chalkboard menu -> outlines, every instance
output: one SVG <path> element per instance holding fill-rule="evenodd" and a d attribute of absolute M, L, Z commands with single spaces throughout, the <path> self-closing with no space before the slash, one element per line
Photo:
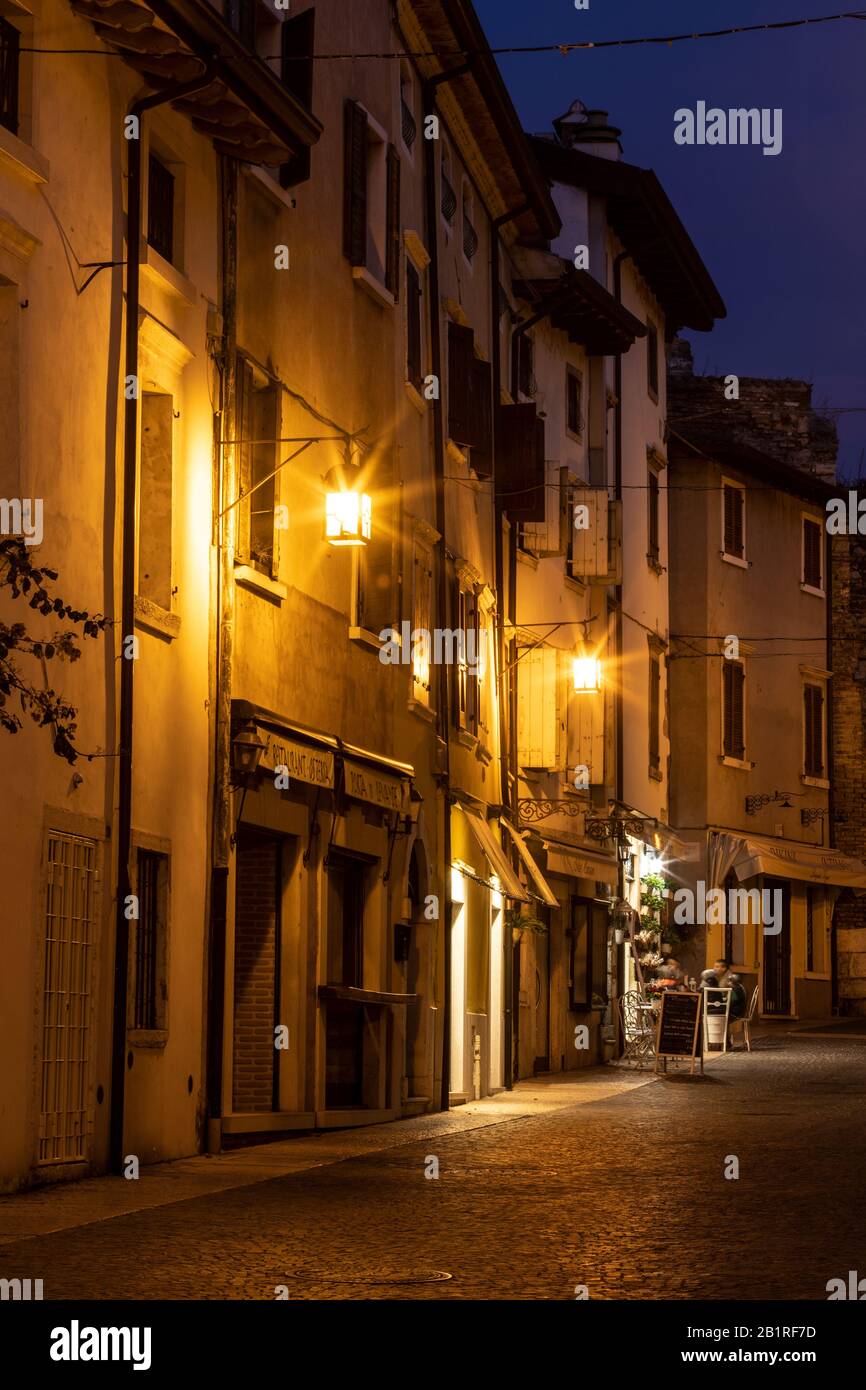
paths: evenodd
<path fill-rule="evenodd" d="M 675 991 L 668 991 L 662 996 L 657 1031 L 656 1057 L 694 1057 L 700 1053 L 700 1022 L 701 994 Z"/>

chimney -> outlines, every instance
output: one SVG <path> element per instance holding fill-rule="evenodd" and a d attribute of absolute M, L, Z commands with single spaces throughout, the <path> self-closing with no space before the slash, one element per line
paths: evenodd
<path fill-rule="evenodd" d="M 620 141 L 621 130 L 610 125 L 607 111 L 589 109 L 579 100 L 575 100 L 564 114 L 552 122 L 559 142 L 566 147 L 586 152 L 601 157 L 618 160 L 623 156 Z"/>

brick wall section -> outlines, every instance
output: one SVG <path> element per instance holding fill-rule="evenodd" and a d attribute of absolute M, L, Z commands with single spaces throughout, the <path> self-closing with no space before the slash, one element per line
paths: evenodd
<path fill-rule="evenodd" d="M 866 536 L 838 536 L 833 542 L 834 797 L 835 844 L 845 853 L 866 859 Z M 841 1014 L 866 1016 L 866 899 L 846 891 L 837 902 L 835 917 L 839 1005 Z M 866 497 L 866 489 L 861 485 L 859 496 Z M 840 489 L 843 497 L 848 489 Z"/>
<path fill-rule="evenodd" d="M 811 401 L 812 387 L 810 383 L 792 379 L 739 377 L 739 400 L 725 400 L 725 376 L 694 376 L 691 349 L 685 340 L 675 339 L 669 353 L 669 414 L 672 426 L 685 438 L 689 438 L 689 417 L 700 417 L 701 427 L 722 428 L 730 439 L 747 444 L 784 463 L 818 475 L 831 482 L 835 480 L 837 441 L 835 425 L 815 412 Z"/>
<path fill-rule="evenodd" d="M 273 1105 L 272 1087 L 275 1062 L 274 1036 L 276 921 L 276 883 L 277 843 L 263 839 L 241 840 L 238 846 L 236 888 L 233 1062 L 233 1107 L 236 1112 L 272 1111 Z"/>

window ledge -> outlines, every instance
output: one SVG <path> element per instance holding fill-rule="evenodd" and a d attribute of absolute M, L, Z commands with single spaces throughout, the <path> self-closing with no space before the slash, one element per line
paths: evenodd
<path fill-rule="evenodd" d="M 649 766 L 648 771 L 648 776 L 653 780 L 659 782 L 663 782 L 663 775 L 660 769 Z"/>
<path fill-rule="evenodd" d="M 412 406 L 422 415 L 426 414 L 428 407 L 428 403 L 413 383 L 407 380 L 404 384 L 406 396 Z"/>
<path fill-rule="evenodd" d="M 516 553 L 517 555 L 517 561 L 528 566 L 534 570 L 538 570 L 539 562 L 538 557 L 533 553 L 518 546 Z"/>
<path fill-rule="evenodd" d="M 352 275 L 357 284 L 377 303 L 382 307 L 395 308 L 395 298 L 384 284 L 365 267 L 355 265 L 352 269 Z"/>
<path fill-rule="evenodd" d="M 721 755 L 718 760 L 720 765 L 743 771 L 752 771 L 756 765 L 754 762 L 747 760 L 734 758 L 727 755 Z"/>
<path fill-rule="evenodd" d="M 446 445 L 446 450 L 447 454 L 454 462 L 468 467 L 469 460 L 465 449 L 449 438 Z M 471 479 L 467 481 L 475 481 Z"/>
<path fill-rule="evenodd" d="M 476 757 L 485 767 L 489 765 L 493 758 L 493 754 L 486 743 L 476 740 L 476 750 L 475 748 Z"/>
<path fill-rule="evenodd" d="M 648 554 L 646 558 L 648 567 L 651 571 L 652 570 L 658 577 L 667 572 L 667 567 L 661 564 L 659 561 Z"/>
<path fill-rule="evenodd" d="M 585 594 L 587 589 L 587 585 L 585 581 L 572 575 L 565 574 L 564 581 L 565 586 L 579 594 Z"/>
<path fill-rule="evenodd" d="M 803 582 L 801 582 L 800 587 L 801 592 L 823 599 L 825 598 L 825 591 Z"/>
<path fill-rule="evenodd" d="M 169 293 L 172 297 L 190 307 L 197 302 L 198 292 L 195 285 L 169 262 L 145 242 L 142 247 L 140 263 L 143 276 L 161 290 Z"/>
<path fill-rule="evenodd" d="M 128 1042 L 130 1046 L 147 1049 L 163 1049 L 168 1043 L 168 1029 L 142 1029 L 128 1028 L 127 1033 Z"/>
<path fill-rule="evenodd" d="M 49 162 L 31 146 L 4 127 L 0 127 L 0 164 L 4 164 L 12 171 L 31 183 L 40 184 L 48 182 L 49 176 Z"/>
<path fill-rule="evenodd" d="M 349 640 L 378 654 L 385 645 L 378 635 L 362 627 L 351 626 L 348 631 Z M 396 634 L 390 639 L 394 641 L 398 639 Z"/>
<path fill-rule="evenodd" d="M 242 166 L 244 173 L 260 187 L 262 191 L 277 204 L 290 210 L 295 210 L 297 206 L 296 199 L 286 190 L 261 166 L 247 164 Z"/>
<path fill-rule="evenodd" d="M 460 729 L 456 731 L 456 740 L 459 745 L 463 747 L 475 751 L 479 746 L 479 742 L 476 736 L 464 729 Z"/>
<path fill-rule="evenodd" d="M 276 604 L 280 604 L 287 596 L 288 591 L 287 586 L 267 576 L 250 565 L 236 565 L 234 572 L 235 581 L 237 585 L 267 598 Z"/>
<path fill-rule="evenodd" d="M 154 602 L 137 594 L 134 601 L 134 615 L 135 625 L 170 641 L 178 637 L 181 629 L 181 620 L 178 614 L 170 612 Z"/>
<path fill-rule="evenodd" d="M 423 702 L 413 696 L 407 701 L 407 708 L 409 712 L 424 721 L 433 724 L 436 719 L 436 712 Z"/>
<path fill-rule="evenodd" d="M 829 779 L 802 774 L 800 780 L 803 785 L 818 789 L 829 790 L 831 784 Z"/>
<path fill-rule="evenodd" d="M 751 562 L 743 558 L 727 554 L 723 550 L 720 555 L 723 562 L 743 569 L 750 569 Z"/>

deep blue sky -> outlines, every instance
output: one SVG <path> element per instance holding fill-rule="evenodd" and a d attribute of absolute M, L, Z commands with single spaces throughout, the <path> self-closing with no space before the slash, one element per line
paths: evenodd
<path fill-rule="evenodd" d="M 612 123 L 622 129 L 623 158 L 656 171 L 723 295 L 729 314 L 710 334 L 691 334 L 697 371 L 800 378 L 814 382 L 813 402 L 838 407 L 864 407 L 863 412 L 837 415 L 840 441 L 839 469 L 845 477 L 866 471 L 866 21 L 846 20 L 812 27 L 636 48 L 503 57 L 498 60 L 525 128 L 541 132 L 578 97 L 591 107 L 609 110 Z M 590 0 L 590 10 L 577 12 L 571 0 L 474 0 L 492 47 L 653 35 L 828 14 L 838 9 L 830 0 L 659 0 Z M 699 99 L 711 106 L 783 108 L 783 151 L 776 157 L 764 156 L 760 147 L 687 147 L 674 144 L 674 112 L 679 106 L 694 109 Z"/>

